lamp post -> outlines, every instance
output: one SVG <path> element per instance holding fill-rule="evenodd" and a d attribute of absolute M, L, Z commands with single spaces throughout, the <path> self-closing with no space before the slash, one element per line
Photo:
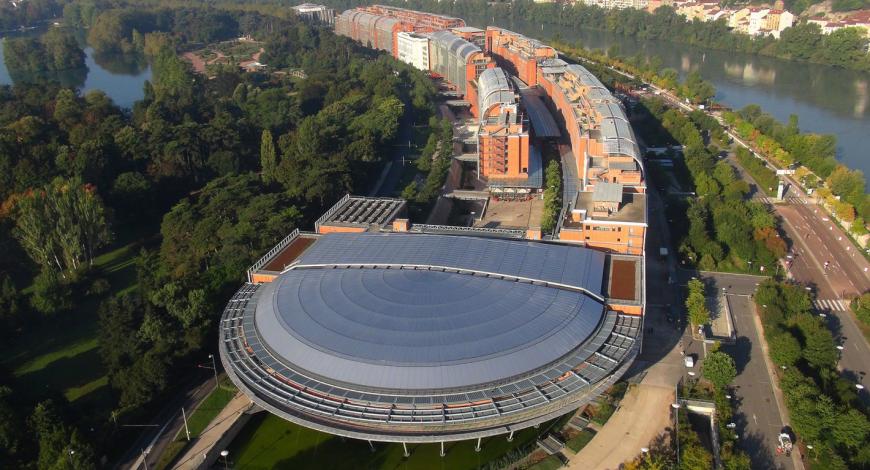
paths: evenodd
<path fill-rule="evenodd" d="M 228 457 L 229 453 L 228 450 L 222 450 L 220 453 L 220 455 L 223 459 L 224 460 L 224 464 L 225 470 L 228 470 Z"/>
<path fill-rule="evenodd" d="M 211 359 L 212 363 L 212 368 L 214 373 L 215 385 L 215 389 L 217 389 L 219 385 L 218 378 L 217 370 L 216 367 L 216 363 L 214 354 L 209 354 L 209 358 Z"/>
<path fill-rule="evenodd" d="M 679 468 L 680 451 L 679 450 L 679 415 L 678 413 L 681 406 L 680 404 L 675 402 L 670 405 L 674 409 L 675 421 L 675 435 L 676 447 L 677 467 Z"/>

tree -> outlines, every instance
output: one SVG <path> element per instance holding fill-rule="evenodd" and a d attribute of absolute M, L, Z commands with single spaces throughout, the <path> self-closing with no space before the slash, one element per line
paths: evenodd
<path fill-rule="evenodd" d="M 15 209 L 16 228 L 15 233 L 22 246 L 31 258 L 45 270 L 54 271 L 64 276 L 83 267 L 91 265 L 98 249 L 107 244 L 111 238 L 102 202 L 94 187 L 82 184 L 81 180 L 75 178 L 67 180 L 58 179 L 41 189 L 33 191 L 18 200 Z"/>
<path fill-rule="evenodd" d="M 734 361 L 728 354 L 720 351 L 716 351 L 708 355 L 702 364 L 702 373 L 704 377 L 712 382 L 718 389 L 722 389 L 733 381 L 737 373 Z"/>
<path fill-rule="evenodd" d="M 261 179 L 266 184 L 270 184 L 275 181 L 275 175 L 277 167 L 277 163 L 276 152 L 271 132 L 267 129 L 262 131 L 260 150 L 261 172 Z"/>
<path fill-rule="evenodd" d="M 85 469 L 96 468 L 93 451 L 89 444 L 83 441 L 77 430 L 67 425 L 53 401 L 49 400 L 39 403 L 36 407 L 29 421 L 30 426 L 38 438 L 39 449 L 38 468 L 43 469 Z"/>
<path fill-rule="evenodd" d="M 59 276 L 55 271 L 48 269 L 43 269 L 38 276 L 34 279 L 33 290 L 33 295 L 31 299 L 32 306 L 38 311 L 46 315 L 53 315 L 60 312 L 69 310 L 73 307 L 72 295 L 72 291 L 68 283 L 62 281 Z"/>
<path fill-rule="evenodd" d="M 18 321 L 20 313 L 20 304 L 19 293 L 14 283 L 9 275 L 4 272 L 0 272 L 0 326 L 7 331 L 11 331 Z"/>
<path fill-rule="evenodd" d="M 801 346 L 798 340 L 788 332 L 782 332 L 772 337 L 769 341 L 770 346 L 769 350 L 771 358 L 776 365 L 783 366 L 793 366 L 801 357 Z"/>
<path fill-rule="evenodd" d="M 702 281 L 694 279 L 689 281 L 688 286 L 689 292 L 686 301 L 686 307 L 688 311 L 690 323 L 694 326 L 704 325 L 710 321 L 710 313 L 706 305 L 706 298 L 704 295 L 704 286 Z"/>

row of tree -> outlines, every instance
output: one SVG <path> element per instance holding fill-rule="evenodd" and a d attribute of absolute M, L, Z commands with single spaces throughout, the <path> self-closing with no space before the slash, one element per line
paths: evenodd
<path fill-rule="evenodd" d="M 646 119 L 654 121 L 651 125 L 659 125 L 677 143 L 683 145 L 684 162 L 698 198 L 690 201 L 684 212 L 688 229 L 682 236 L 679 249 L 687 260 L 705 270 L 750 270 L 753 264 L 758 270 L 762 265 L 773 270 L 777 259 L 785 255 L 788 247 L 779 234 L 774 216 L 761 203 L 745 199 L 750 189 L 746 182 L 736 177 L 733 167 L 724 161 L 716 161 L 717 148 L 705 145 L 705 138 L 722 133 L 719 124 L 701 111 L 696 111 L 688 115 L 665 105 L 664 101 L 658 98 L 650 98 L 643 101 L 643 108 L 647 114 Z M 683 213 L 678 209 L 669 214 Z"/>
<path fill-rule="evenodd" d="M 780 383 L 791 420 L 791 425 L 800 440 L 814 448 L 809 453 L 819 467 L 828 469 L 867 468 L 870 464 L 870 447 L 867 442 L 870 437 L 870 422 L 851 381 L 842 377 L 837 368 L 839 355 L 834 338 L 822 319 L 813 314 L 810 294 L 800 286 L 768 280 L 760 285 L 755 295 L 755 302 L 764 326 L 764 335 L 769 345 L 769 354 L 775 364 L 784 368 Z"/>

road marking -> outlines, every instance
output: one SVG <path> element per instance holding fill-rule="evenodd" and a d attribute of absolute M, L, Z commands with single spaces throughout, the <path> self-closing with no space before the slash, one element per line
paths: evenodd
<path fill-rule="evenodd" d="M 847 304 L 844 300 L 840 299 L 817 299 L 812 302 L 814 306 L 817 311 L 821 311 L 844 312 L 848 310 Z"/>

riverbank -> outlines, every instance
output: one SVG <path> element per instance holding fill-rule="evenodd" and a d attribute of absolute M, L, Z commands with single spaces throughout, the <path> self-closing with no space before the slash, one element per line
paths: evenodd
<path fill-rule="evenodd" d="M 469 25 L 481 27 L 491 24 L 513 30 L 525 35 L 548 41 L 555 37 L 568 44 L 580 44 L 586 49 L 602 51 L 612 50 L 622 56 L 633 57 L 660 64 L 660 68 L 672 68 L 682 77 L 693 71 L 697 71 L 716 88 L 715 100 L 733 109 L 739 109 L 751 104 L 757 104 L 781 122 L 787 122 L 792 114 L 797 116 L 801 130 L 814 133 L 835 135 L 837 139 L 836 154 L 837 160 L 851 168 L 862 170 L 866 175 L 870 174 L 870 159 L 865 158 L 865 139 L 870 133 L 870 74 L 815 64 L 802 64 L 774 58 L 736 52 L 704 49 L 685 45 L 678 47 L 667 41 L 635 38 L 612 32 L 605 32 L 579 27 L 544 26 L 524 19 L 516 20 L 501 17 L 467 18 Z"/>

